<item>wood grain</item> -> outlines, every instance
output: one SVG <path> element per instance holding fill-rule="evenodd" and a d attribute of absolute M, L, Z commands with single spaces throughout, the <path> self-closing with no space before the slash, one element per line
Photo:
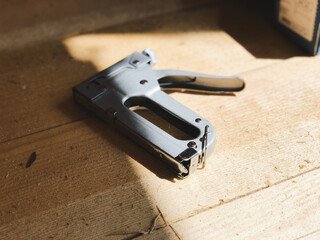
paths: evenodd
<path fill-rule="evenodd" d="M 138 166 L 142 163 L 158 173 L 160 177 L 170 177 L 165 167 L 144 151 L 128 140 L 95 119 L 94 118 L 39 133 L 2 144 L 0 148 L 2 155 L 0 172 L 1 172 L 2 183 L 0 197 L 1 220 L 0 235 L 6 240 L 8 236 L 12 239 L 27 238 L 35 238 L 39 235 L 45 238 L 52 236 L 59 239 L 67 237 L 76 238 L 87 236 L 98 239 L 108 236 L 121 235 L 130 236 L 137 232 L 148 230 L 153 220 L 158 213 L 156 203 L 150 202 L 150 198 L 143 188 L 137 175 L 134 171 L 133 166 Z M 25 167 L 31 152 L 37 152 L 37 158 L 29 168 Z M 140 159 L 140 163 L 131 160 L 130 155 Z M 40 223 L 46 223 L 46 231 Z M 161 219 L 157 223 L 161 225 Z"/>
<path fill-rule="evenodd" d="M 55 1 L 51 0 L 44 2 L 40 2 L 33 0 L 29 0 L 21 2 L 1 3 L 0 13 L 0 20 L 1 24 L 0 29 L 1 36 L 0 41 L 0 50 L 16 49 L 41 42 L 56 40 L 84 32 L 89 32 L 130 21 L 195 7 L 208 3 L 208 0 L 193 1 L 189 0 L 185 0 L 181 1 L 177 0 L 145 1 L 131 1 L 127 0 L 109 1 L 97 0 L 86 2 L 77 0 L 65 1 Z"/>
<path fill-rule="evenodd" d="M 260 128 L 250 128 L 252 121 L 239 121 L 235 127 L 229 126 L 224 131 L 231 134 L 238 130 L 243 136 L 247 134 L 254 137 L 230 142 L 224 141 L 229 147 L 217 145 L 217 154 L 210 158 L 206 169 L 183 181 L 172 182 L 167 180 L 166 168 L 134 144 L 95 119 L 89 119 L 32 135 L 5 143 L 0 145 L 4 157 L 0 172 L 5 180 L 1 190 L 2 207 L 3 231 L 13 234 L 26 233 L 24 226 L 34 223 L 47 222 L 52 214 L 61 213 L 66 218 L 79 210 L 69 209 L 69 204 L 75 202 L 76 207 L 91 206 L 82 199 L 91 194 L 110 194 L 116 186 L 124 186 L 114 189 L 116 196 L 121 196 L 128 183 L 132 184 L 140 194 L 131 193 L 123 198 L 112 195 L 118 205 L 124 200 L 126 205 L 140 203 L 139 197 L 143 200 L 141 208 L 151 205 L 153 209 L 146 219 L 139 215 L 137 219 L 144 219 L 144 230 L 157 212 L 155 205 L 160 209 L 169 224 L 206 211 L 210 208 L 269 187 L 308 171 L 319 167 L 319 135 L 319 111 L 316 103 L 318 88 L 317 82 L 319 57 L 307 59 L 292 59 L 277 66 L 272 66 L 245 74 L 248 86 L 253 85 L 263 86 L 264 78 L 268 79 L 266 86 L 278 87 L 278 77 L 290 80 L 291 72 L 278 74 L 278 69 L 295 68 L 295 80 L 282 94 L 279 98 L 268 93 L 269 101 L 263 101 L 260 108 L 255 105 L 248 105 L 246 100 L 251 96 L 253 102 L 261 99 L 261 94 L 252 94 L 252 91 L 262 91 L 258 88 L 238 94 L 237 102 L 227 106 L 238 107 L 239 115 L 244 106 L 249 113 L 252 106 L 257 110 L 252 112 L 251 119 L 260 118 Z M 33 150 L 37 152 L 37 159 L 29 169 L 23 168 Z M 222 129 L 227 120 L 216 118 L 216 114 L 211 114 L 210 120 Z M 220 113 L 222 117 L 231 109 L 211 108 L 212 113 Z M 110 210 L 111 219 L 117 219 L 119 208 Z M 32 236 L 40 234 L 36 227 L 26 232 Z M 297 88 L 302 85 L 304 86 L 298 96 L 291 88 Z M 274 120 L 276 115 L 275 127 L 271 128 L 267 121 Z M 311 71 L 302 78 L 298 73 L 303 73 L 305 68 Z M 113 226 L 106 234 L 123 228 Z M 82 236 L 83 232 L 79 230 L 70 236 Z M 305 86 L 313 86 L 314 94 L 310 96 L 310 89 Z M 57 228 L 52 227 L 52 233 L 57 235 Z M 90 208 L 87 213 L 96 217 Z M 275 117 L 267 118 L 272 113 Z M 41 216 L 48 217 L 43 221 Z M 131 212 L 129 216 L 137 216 Z M 261 79 L 255 76 L 265 76 Z M 233 114 L 237 117 L 237 111 Z M 102 197 L 108 202 L 108 198 Z M 131 229 L 135 228 L 134 223 Z"/>
<path fill-rule="evenodd" d="M 315 170 L 292 179 L 278 184 L 267 189 L 257 192 L 253 194 L 218 206 L 189 218 L 173 224 L 174 227 L 182 239 L 281 239 L 317 239 L 320 224 L 318 220 L 320 217 L 320 197 L 319 192 L 320 180 L 319 176 L 320 172 L 319 168 Z"/>
<path fill-rule="evenodd" d="M 71 88 L 100 70 L 107 67 L 136 50 L 140 51 L 147 47 L 152 48 L 157 55 L 159 63 L 155 68 L 169 68 L 205 72 L 219 75 L 231 75 L 267 65 L 282 60 L 275 58 L 256 58 L 254 54 L 261 56 L 263 53 L 253 44 L 249 42 L 246 46 L 252 52 L 248 51 L 234 39 L 232 35 L 239 36 L 235 28 L 228 27 L 229 33 L 224 31 L 224 25 L 230 26 L 235 21 L 239 21 L 239 25 L 247 30 L 258 28 L 264 28 L 266 34 L 276 36 L 273 38 L 269 38 L 266 47 L 274 46 L 274 51 L 283 58 L 289 57 L 293 54 L 300 54 L 299 50 L 293 46 L 274 29 L 269 26 L 265 18 L 261 17 L 253 23 L 248 10 L 240 11 L 240 15 L 236 18 L 228 8 L 219 10 L 218 6 L 214 5 L 205 9 L 192 10 L 192 19 L 189 11 L 155 17 L 108 29 L 102 29 L 96 34 L 87 34 L 64 39 L 45 41 L 35 45 L 9 50 L 3 50 L 0 56 L 0 78 L 3 82 L 0 86 L 0 91 L 4 93 L 0 97 L 0 142 L 6 141 L 68 123 L 87 117 L 73 102 Z M 250 34 L 246 37 L 250 40 Z"/>
<path fill-rule="evenodd" d="M 8 44 L 13 47 L 1 51 L 0 86 L 0 179 L 0 239 L 120 239 L 136 237 L 142 239 L 227 239 L 267 237 L 273 239 L 317 239 L 319 228 L 317 221 L 319 204 L 318 191 L 320 160 L 320 112 L 319 108 L 320 88 L 320 57 L 299 56 L 302 52 L 275 30 L 269 22 L 269 9 L 261 9 L 254 3 L 234 3 L 221 1 L 205 7 L 152 17 L 104 29 L 98 24 L 95 32 L 61 38 L 60 33 L 69 32 L 72 24 L 63 29 L 64 15 L 56 18 L 59 34 L 20 45 Z M 153 48 L 158 57 L 159 63 L 156 68 L 183 69 L 223 75 L 239 74 L 246 79 L 246 90 L 233 96 L 205 95 L 174 92 L 169 95 L 211 121 L 217 132 L 217 143 L 214 155 L 208 159 L 207 168 L 182 181 L 176 180 L 166 167 L 131 141 L 76 106 L 72 101 L 71 88 L 76 84 L 136 50 L 140 51 L 147 47 Z M 137 237 L 137 233 L 148 231 L 158 213 L 162 214 L 154 232 Z M 81 8 L 70 12 L 71 16 L 88 12 Z M 37 157 L 28 168 L 25 167 L 34 151 Z M 101 21 L 100 17 L 91 16 L 92 24 Z M 22 33 L 28 28 L 21 24 Z M 40 34 L 42 28 L 33 26 Z"/>
<path fill-rule="evenodd" d="M 316 240 L 320 238 L 320 229 L 318 230 L 316 230 L 312 232 L 306 234 L 296 239 L 301 240 Z"/>

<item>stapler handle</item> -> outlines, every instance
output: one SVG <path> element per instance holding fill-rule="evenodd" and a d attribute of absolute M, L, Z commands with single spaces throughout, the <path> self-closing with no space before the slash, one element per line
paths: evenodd
<path fill-rule="evenodd" d="M 154 70 L 155 73 L 161 88 L 165 90 L 172 90 L 181 89 L 190 91 L 210 93 L 216 92 L 220 93 L 224 93 L 241 91 L 245 87 L 245 83 L 243 79 L 235 76 L 233 77 L 218 76 L 198 73 L 185 71 L 175 70 Z"/>

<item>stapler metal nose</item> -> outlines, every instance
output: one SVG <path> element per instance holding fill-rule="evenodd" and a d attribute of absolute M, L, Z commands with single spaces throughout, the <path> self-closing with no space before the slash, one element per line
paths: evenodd
<path fill-rule="evenodd" d="M 225 77 L 175 70 L 153 70 L 151 66 L 157 62 L 156 57 L 150 49 L 146 49 L 141 53 L 135 52 L 122 60 L 74 87 L 73 92 L 74 98 L 77 103 L 92 111 L 103 120 L 115 126 L 122 132 L 157 157 L 165 162 L 176 172 L 177 176 L 183 178 L 191 174 L 197 169 L 204 167 L 207 158 L 213 151 L 216 136 L 214 128 L 208 121 L 172 98 L 163 91 L 167 89 L 173 90 L 178 89 L 210 93 L 215 92 L 221 93 L 239 91 L 243 89 L 245 85 L 243 80 L 238 77 Z M 136 106 L 146 108 L 188 135 L 189 139 L 178 139 L 132 110 Z"/>

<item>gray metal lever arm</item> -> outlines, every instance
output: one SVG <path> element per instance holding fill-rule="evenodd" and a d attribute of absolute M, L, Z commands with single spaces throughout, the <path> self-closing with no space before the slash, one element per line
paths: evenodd
<path fill-rule="evenodd" d="M 232 77 L 228 77 L 212 75 L 198 73 L 185 71 L 175 70 L 154 70 L 157 79 L 162 89 L 183 89 L 191 91 L 204 92 L 232 92 L 241 91 L 245 87 L 245 83 L 243 79 L 236 76 Z"/>

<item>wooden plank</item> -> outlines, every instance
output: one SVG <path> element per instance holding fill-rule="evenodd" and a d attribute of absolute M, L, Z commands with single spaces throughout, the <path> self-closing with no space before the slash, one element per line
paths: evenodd
<path fill-rule="evenodd" d="M 298 238 L 296 239 L 299 240 L 316 240 L 320 239 L 320 229 L 318 230 L 316 230 L 306 234 L 305 235 Z"/>
<path fill-rule="evenodd" d="M 128 0 L 108 1 L 97 0 L 86 2 L 74 0 L 68 1 L 56 1 L 50 0 L 42 3 L 34 0 L 29 0 L 24 2 L 14 3 L 1 3 L 0 13 L 0 22 L 2 23 L 0 27 L 0 50 L 14 49 L 24 47 L 31 44 L 58 39 L 83 32 L 95 31 L 99 29 L 130 21 L 176 11 L 205 4 L 208 0 L 193 1 L 187 0 L 182 2 L 177 0 L 146 1 L 130 1 Z M 20 16 L 15 18 L 12 16 Z"/>
<path fill-rule="evenodd" d="M 313 234 L 315 240 L 319 235 L 317 231 L 320 227 L 319 219 L 320 215 L 319 204 L 320 206 L 320 198 L 319 194 L 320 188 L 320 168 L 276 185 L 264 190 L 236 200 L 218 206 L 186 219 L 173 224 L 173 226 L 182 239 L 283 239 L 311 239 Z"/>
<path fill-rule="evenodd" d="M 0 169 L 2 181 L 0 197 L 1 223 L 9 222 L 15 219 L 31 215 L 64 204 L 80 199 L 85 198 L 90 195 L 128 183 L 138 181 L 138 177 L 132 168 L 132 160 L 129 156 L 147 161 L 151 156 L 140 148 L 136 149 L 136 145 L 94 118 L 88 120 L 79 122 L 12 141 L 0 145 L 1 159 Z M 36 152 L 36 159 L 30 167 L 25 167 L 32 152 Z M 155 164 L 149 167 L 165 169 L 161 164 L 151 160 Z M 140 195 L 145 196 L 142 189 Z"/>
<path fill-rule="evenodd" d="M 297 126 L 299 130 L 308 131 L 312 132 L 311 139 L 304 143 L 297 143 L 295 137 L 291 133 L 295 129 L 290 129 L 273 136 L 260 139 L 249 144 L 219 153 L 210 158 L 206 169 L 198 172 L 190 178 L 177 182 L 173 184 L 167 181 L 147 180 L 143 181 L 143 185 L 146 190 L 153 198 L 169 222 L 174 222 L 197 214 L 203 210 L 237 198 L 269 187 L 281 181 L 287 180 L 303 172 L 319 167 L 319 149 L 320 143 L 319 138 L 313 138 L 320 135 L 320 131 L 314 131 L 315 127 L 319 125 L 320 121 L 314 121 L 304 125 Z M 172 196 L 179 201 L 172 200 Z"/>
<path fill-rule="evenodd" d="M 282 52 L 282 57 L 287 57 L 296 52 L 292 47 L 285 48 L 287 41 L 274 29 L 270 28 L 263 17 L 253 21 L 249 18 L 251 11 L 245 8 L 236 15 L 229 16 L 221 25 L 220 16 L 229 13 L 230 8 L 225 8 L 219 11 L 220 7 L 214 5 L 205 9 L 198 9 L 192 10 L 192 19 L 189 11 L 155 17 L 108 29 L 101 30 L 99 34 L 86 35 L 67 39 L 62 44 L 60 40 L 54 40 L 23 48 L 8 50 L 3 50 L 0 56 L 0 78 L 2 83 L 0 87 L 0 107 L 1 111 L 0 120 L 0 142 L 6 141 L 84 118 L 86 115 L 73 103 L 71 89 L 75 85 L 93 74 L 97 71 L 110 65 L 136 50 L 140 51 L 147 47 L 151 47 L 157 55 L 159 60 L 158 68 L 166 68 L 183 69 L 225 75 L 230 75 L 256 68 L 281 60 L 277 59 L 258 59 L 249 52 L 230 35 L 224 31 L 224 24 L 238 22 L 239 27 L 247 29 L 258 28 L 266 29 L 265 34 L 276 36 L 272 41 L 270 37 L 266 45 L 274 46 L 273 52 Z M 246 48 L 253 49 L 258 49 L 249 44 Z M 91 21 L 95 24 L 100 18 L 94 19 Z M 252 50 L 255 54 L 258 50 Z M 75 61 L 73 57 L 81 61 Z"/>
<path fill-rule="evenodd" d="M 159 230 L 152 232 L 152 234 L 147 234 L 137 238 L 137 240 L 144 240 L 148 239 L 155 240 L 161 240 L 165 239 L 172 240 L 179 240 L 179 239 L 171 228 L 167 226 L 167 227 L 159 229 Z"/>
<path fill-rule="evenodd" d="M 217 130 L 217 142 L 214 155 L 208 159 L 208 164 L 204 170 L 197 172 L 193 177 L 173 183 L 162 179 L 144 179 L 143 184 L 163 213 L 168 222 L 174 222 L 196 214 L 203 209 L 267 187 L 319 166 L 320 162 L 320 128 L 320 113 L 318 101 L 320 97 L 319 67 L 320 57 L 302 59 L 292 59 L 277 65 L 243 74 L 247 83 L 247 89 L 235 97 L 203 96 L 190 95 L 186 97 L 181 95 L 181 102 L 185 102 L 188 107 L 192 108 L 211 121 Z M 281 71 L 284 69 L 294 69 L 294 71 Z M 139 175 L 140 167 L 134 171 Z M 172 196 L 179 200 L 172 202 Z"/>
<path fill-rule="evenodd" d="M 89 119 L 5 143 L 0 145 L 0 151 L 4 157 L 1 161 L 0 175 L 3 180 L 0 193 L 0 239 L 31 239 L 35 238 L 74 239 L 84 238 L 97 239 L 117 239 L 135 236 L 140 232 L 149 231 L 155 218 L 159 213 L 156 203 L 150 201 L 150 197 L 144 190 L 132 167 L 138 164 L 131 161 L 129 155 L 144 159 L 141 163 L 148 166 L 159 174 L 168 178 L 167 169 L 145 152 L 138 148 L 130 141 L 124 138 L 95 119 Z M 160 216 L 155 225 L 156 230 L 150 234 L 144 235 L 137 239 L 176 239 L 174 232 L 166 224 Z M 32 151 L 36 152 L 36 159 L 29 168 L 25 168 Z M 114 146 L 123 146 L 122 150 L 114 151 Z"/>
<path fill-rule="evenodd" d="M 38 209 L 32 208 L 37 212 L 30 216 L 24 217 L 6 224 L 0 225 L 0 239 L 34 239 L 38 238 L 45 239 L 114 239 L 123 239 L 136 236 L 141 232 L 145 232 L 149 231 L 154 219 L 158 214 L 155 204 L 149 202 L 147 197 L 144 196 L 141 189 L 138 184 L 126 183 L 111 189 L 106 189 L 105 191 L 72 201 L 66 202 L 57 207 L 52 208 L 49 210 L 41 212 Z M 172 231 L 170 227 L 165 227 L 160 230 L 157 230 L 146 236 L 141 237 L 141 239 L 153 238 L 164 239 L 175 239 Z M 165 226 L 161 217 L 157 220 L 156 228 Z M 19 205 L 16 210 L 19 211 Z"/>
<path fill-rule="evenodd" d="M 274 51 L 280 49 L 279 59 L 262 58 L 266 55 L 252 43 L 240 46 L 253 25 L 267 30 L 262 33 L 269 36 L 276 33 L 261 19 L 250 24 L 249 10 L 242 11 L 237 15 L 227 6 L 223 11 L 213 8 L 192 11 L 194 18 L 189 18 L 190 11 L 139 21 L 100 32 L 66 39 L 63 44 L 58 41 L 46 42 L 33 46 L 3 52 L 0 56 L 0 78 L 5 80 L 1 85 L 0 114 L 0 175 L 3 180 L 0 189 L 0 238 L 37 238 L 41 237 L 70 238 L 117 239 L 119 231 L 125 238 L 136 232 L 148 230 L 159 209 L 165 217 L 158 222 L 161 229 L 143 237 L 172 238 L 172 229 L 166 225 L 186 219 L 192 219 L 210 209 L 217 209 L 242 199 L 271 186 L 278 187 L 283 181 L 319 167 L 320 112 L 318 103 L 320 84 L 320 58 L 298 58 L 281 61 L 296 51 L 276 34 L 274 38 L 266 38 L 267 47 L 276 40 Z M 215 155 L 209 159 L 205 169 L 182 181 L 175 181 L 165 167 L 142 149 L 94 118 L 78 121 L 89 117 L 73 104 L 70 91 L 72 86 L 102 68 L 125 56 L 132 50 L 141 50 L 148 45 L 157 53 L 159 60 L 158 68 L 176 68 L 220 74 L 231 74 L 247 71 L 241 75 L 246 79 L 247 89 L 236 96 L 216 96 L 176 93 L 170 95 L 211 121 L 217 130 L 217 142 Z M 233 22 L 238 18 L 242 18 L 243 35 L 224 24 Z M 33 151 L 38 156 L 29 168 L 24 167 Z M 301 238 L 317 229 L 313 227 L 300 232 Z M 298 219 L 292 225 L 307 221 Z M 301 202 L 301 209 L 310 205 Z M 303 188 L 301 195 L 310 193 Z M 78 61 L 72 60 L 68 53 Z M 252 218 L 258 218 L 260 212 Z M 226 19 L 223 24 L 218 21 Z"/>
<path fill-rule="evenodd" d="M 196 215 L 204 210 L 271 186 L 309 170 L 319 167 L 320 125 L 319 109 L 317 105 L 319 84 L 317 80 L 320 75 L 318 66 L 320 58 L 296 59 L 245 74 L 248 89 L 236 97 L 206 96 L 216 103 L 209 108 L 204 105 L 198 111 L 204 115 L 209 115 L 208 119 L 214 123 L 219 134 L 216 154 L 208 160 L 208 165 L 204 170 L 196 172 L 192 177 L 181 181 L 173 181 L 167 169 L 139 147 L 94 118 L 67 125 L 0 144 L 2 156 L 0 171 L 3 181 L 0 192 L 1 226 L 2 235 L 21 236 L 33 236 L 47 234 L 38 229 L 51 229 L 49 233 L 64 234 L 73 229 L 82 229 L 76 220 L 71 217 L 80 212 L 82 208 L 89 208 L 86 217 L 91 219 L 92 208 L 97 208 L 92 218 L 96 218 L 99 211 L 109 211 L 110 218 L 100 222 L 92 222 L 93 226 L 100 225 L 95 231 L 98 237 L 117 232 L 132 224 L 131 233 L 139 229 L 133 221 L 143 222 L 143 229 L 147 229 L 157 213 L 156 208 L 160 209 L 166 221 L 171 223 Z M 128 212 L 121 207 L 113 209 L 114 206 L 119 205 L 124 201 L 124 209 L 133 204 L 146 211 L 128 214 L 133 218 L 118 213 Z M 57 212 L 61 213 L 64 220 L 71 219 L 74 225 L 63 232 L 60 227 L 56 227 L 62 220 L 54 217 Z M 87 197 L 103 194 L 106 203 L 100 207 L 86 201 Z M 24 168 L 32 151 L 37 153 L 37 158 L 30 168 Z M 76 237 L 82 234 L 92 234 L 93 230 L 86 232 L 78 230 L 72 236 Z M 118 225 L 117 217 L 127 220 L 126 225 Z M 240 139 L 224 140 L 223 134 L 236 137 Z M 288 71 L 280 73 L 280 69 L 295 69 L 294 74 Z M 191 108 L 195 107 L 193 100 L 186 103 Z M 111 227 L 105 231 L 100 224 L 106 224 Z M 193 99 L 194 95 L 178 94 Z M 207 101 L 202 96 L 198 96 L 200 101 Z M 282 90 L 281 95 L 272 88 Z M 132 189 L 127 193 L 128 183 Z M 223 103 L 229 108 L 220 108 Z M 258 86 L 265 90 L 266 96 Z M 243 112 L 249 113 L 246 118 Z"/>
<path fill-rule="evenodd" d="M 166 168 L 142 150 L 138 148 L 130 141 L 124 138 L 95 119 L 89 119 L 22 138 L 0 145 L 1 159 L 0 174 L 2 181 L 0 195 L 0 239 L 6 239 L 59 238 L 77 239 L 81 238 L 100 239 L 116 239 L 120 236 L 129 237 L 140 231 L 148 231 L 155 217 L 159 214 L 156 203 L 150 202 L 150 198 L 143 188 L 136 174 L 133 170 L 132 165 L 138 165 L 129 156 L 135 156 L 139 159 L 143 159 L 153 170 L 157 169 L 166 174 Z M 30 167 L 26 168 L 29 156 L 32 152 L 36 152 L 36 158 Z M 156 236 L 165 235 L 171 236 L 170 229 L 166 228 L 155 234 Z M 157 222 L 156 227 L 165 226 L 161 217 Z M 114 150 L 120 146 L 123 150 Z"/>

